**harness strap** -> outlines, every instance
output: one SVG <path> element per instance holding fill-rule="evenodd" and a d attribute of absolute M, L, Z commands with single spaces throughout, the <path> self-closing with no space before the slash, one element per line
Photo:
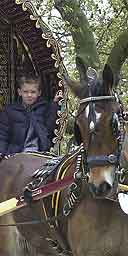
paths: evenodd
<path fill-rule="evenodd" d="M 94 97 L 90 97 L 86 98 L 80 100 L 80 104 L 94 101 L 104 100 L 108 100 L 111 99 L 109 100 L 115 99 L 115 96 L 98 96 Z"/>
<path fill-rule="evenodd" d="M 42 187 L 33 190 L 29 190 L 29 188 L 27 187 L 25 188 L 24 193 L 24 198 L 19 198 L 19 202 L 16 204 L 19 205 L 22 203 L 22 199 L 26 201 L 28 201 L 25 199 L 28 199 L 28 193 L 32 193 L 31 194 L 30 200 L 32 197 L 32 201 L 36 201 L 41 199 L 42 198 L 46 197 L 59 190 L 61 190 L 65 188 L 71 184 L 74 180 L 74 178 L 72 175 L 67 177 L 66 176 L 63 180 L 59 180 L 54 182 L 50 182 L 49 184 L 41 186 Z"/>
<path fill-rule="evenodd" d="M 103 155 L 97 156 L 93 156 L 87 157 L 87 164 L 89 168 L 95 167 L 97 166 L 101 166 L 113 164 L 116 164 L 118 160 L 118 157 L 116 155 L 112 154 L 111 154 L 107 156 Z"/>
<path fill-rule="evenodd" d="M 73 176 L 69 176 L 67 177 L 66 177 L 62 180 L 57 180 L 59 181 L 52 182 L 39 188 L 32 191 L 30 191 L 26 189 L 26 194 L 27 192 L 29 193 L 29 197 L 30 201 L 29 202 L 33 202 L 41 199 L 42 198 L 46 197 L 50 195 L 59 190 L 61 190 L 69 186 L 74 181 L 74 177 Z M 23 196 L 17 196 L 1 203 L 0 204 L 0 216 L 6 214 L 23 207 L 27 205 L 26 201 L 28 202 Z M 27 198 L 28 200 L 28 197 Z"/>

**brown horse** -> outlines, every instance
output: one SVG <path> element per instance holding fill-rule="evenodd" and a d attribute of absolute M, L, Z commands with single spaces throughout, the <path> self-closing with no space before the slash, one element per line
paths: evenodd
<path fill-rule="evenodd" d="M 85 72 L 81 80 L 81 85 L 78 89 L 71 81 L 66 80 L 80 99 L 80 106 L 76 117 L 75 128 L 75 136 L 78 144 L 84 143 L 75 152 L 64 157 L 58 166 L 56 173 L 47 179 L 63 179 L 65 176 L 74 175 L 74 182 L 70 187 L 56 193 L 46 198 L 35 203 L 28 202 L 28 206 L 13 213 L 0 217 L 0 224 L 16 224 L 16 226 L 0 227 L 0 255 L 3 256 L 47 256 L 62 255 L 85 256 L 127 256 L 128 252 L 128 216 L 124 214 L 119 205 L 117 196 L 118 192 L 118 185 L 119 181 L 122 177 L 122 172 L 120 169 L 120 158 L 124 134 L 123 119 L 123 113 L 121 105 L 117 95 L 113 93 L 113 77 L 111 69 L 106 65 L 103 72 L 102 80 L 97 79 L 95 72 Z M 21 153 L 1 162 L 0 167 L 0 200 L 1 202 L 23 192 L 23 188 L 31 181 L 34 171 L 48 161 L 52 157 L 41 157 L 34 155 Z M 30 221 L 31 225 L 25 225 L 25 221 Z M 42 172 L 37 171 L 35 176 Z M 17 224 L 24 221 L 23 225 Z M 38 220 L 38 223 L 33 222 Z"/>

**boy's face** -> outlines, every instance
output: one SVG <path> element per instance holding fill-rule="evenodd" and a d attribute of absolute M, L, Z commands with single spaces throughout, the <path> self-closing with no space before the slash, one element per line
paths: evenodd
<path fill-rule="evenodd" d="M 41 95 L 41 91 L 40 91 L 37 83 L 33 81 L 31 84 L 26 82 L 27 83 L 24 83 L 20 89 L 18 87 L 18 92 L 19 96 L 23 97 L 22 98 L 23 103 L 27 105 L 31 105 L 35 103 L 40 95 Z"/>

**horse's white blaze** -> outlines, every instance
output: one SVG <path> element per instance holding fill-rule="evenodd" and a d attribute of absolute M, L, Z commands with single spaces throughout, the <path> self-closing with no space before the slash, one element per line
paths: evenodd
<path fill-rule="evenodd" d="M 114 173 L 113 167 L 107 167 L 103 172 L 103 176 L 105 180 L 108 184 L 110 184 L 111 187 L 113 184 L 114 178 L 113 171 Z"/>
<path fill-rule="evenodd" d="M 89 115 L 89 105 L 87 105 L 86 109 L 85 107 L 85 113 L 87 119 Z"/>
<path fill-rule="evenodd" d="M 91 121 L 89 126 L 90 130 L 93 130 L 95 127 L 95 125 L 93 121 Z"/>
<path fill-rule="evenodd" d="M 100 119 L 102 114 L 96 111 L 95 110 L 94 115 L 95 113 L 96 123 L 99 122 Z M 85 115 L 87 119 L 89 116 L 90 110 L 89 105 L 89 103 L 85 109 Z M 92 120 L 89 125 L 90 130 L 93 130 L 95 128 L 95 124 L 93 120 Z"/>
<path fill-rule="evenodd" d="M 95 112 L 96 118 L 96 122 L 99 122 L 100 119 L 102 114 L 96 111 Z"/>

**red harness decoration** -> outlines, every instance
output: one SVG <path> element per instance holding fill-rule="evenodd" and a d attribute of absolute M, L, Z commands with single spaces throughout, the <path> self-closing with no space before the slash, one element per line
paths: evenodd
<path fill-rule="evenodd" d="M 73 180 L 74 182 L 74 177 L 72 176 L 66 176 L 63 180 L 59 180 L 57 181 L 51 182 L 48 184 L 44 185 L 39 188 L 35 189 L 31 191 L 32 201 L 36 201 L 48 196 L 59 190 L 61 190 L 72 184 Z M 17 201 L 18 199 L 17 206 L 20 206 L 25 203 L 24 197 L 22 196 L 20 197 L 16 197 Z"/>
<path fill-rule="evenodd" d="M 37 189 L 31 191 L 32 201 L 33 202 L 39 200 L 52 194 L 53 193 L 63 189 L 67 187 L 72 184 L 73 180 L 74 182 L 74 178 L 73 176 L 70 176 L 66 177 L 62 180 L 57 180 L 59 181 L 52 182 Z M 11 212 L 23 207 L 24 207 L 28 204 L 27 203 L 24 199 L 24 196 L 18 196 L 13 198 L 12 198 L 1 203 L 0 204 L 0 216 L 4 215 Z"/>

